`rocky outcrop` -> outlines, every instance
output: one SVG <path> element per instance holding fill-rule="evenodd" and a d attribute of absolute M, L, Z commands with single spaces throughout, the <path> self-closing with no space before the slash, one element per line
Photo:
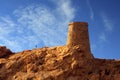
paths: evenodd
<path fill-rule="evenodd" d="M 4 58 L 10 56 L 12 54 L 14 54 L 9 50 L 11 49 L 7 49 L 6 46 L 0 46 L 0 58 Z"/>
<path fill-rule="evenodd" d="M 99 59 L 93 58 L 89 58 L 84 55 L 85 51 L 80 48 L 79 46 L 75 46 L 70 48 L 67 46 L 59 46 L 57 47 L 49 47 L 51 48 L 46 47 L 38 49 L 29 50 L 18 53 L 11 56 L 7 58 L 0 58 L 0 80 L 119 80 L 120 78 L 120 61 L 114 60 Z M 7 74 L 7 78 L 6 76 Z"/>
<path fill-rule="evenodd" d="M 80 39 L 78 38 L 80 37 L 75 34 L 73 34 L 71 35 L 78 36 L 74 38 L 76 39 L 71 39 L 68 43 L 68 44 L 64 46 L 48 47 L 38 48 L 31 50 L 26 50 L 22 52 L 20 52 L 5 58 L 0 58 L 0 80 L 120 80 L 120 61 L 118 60 L 112 60 L 100 59 L 94 58 L 89 49 L 90 48 L 89 46 L 89 42 L 85 43 L 86 42 L 79 42 L 78 42 L 74 44 L 74 41 L 71 41 L 72 40 Z M 83 40 L 82 39 L 79 41 L 88 41 L 89 38 L 87 37 L 83 37 L 82 36 Z M 86 35 L 88 35 L 86 31 L 87 27 L 85 27 L 85 36 Z M 84 34 L 84 33 L 81 32 L 81 35 Z M 74 24 L 79 24 L 78 22 Z M 75 45 L 71 45 L 71 43 L 73 44 Z M 82 24 L 81 22 L 80 25 Z M 69 34 L 68 35 L 70 38 Z M 81 44 L 81 43 L 82 43 L 82 47 Z M 87 48 L 88 46 L 89 48 Z"/>

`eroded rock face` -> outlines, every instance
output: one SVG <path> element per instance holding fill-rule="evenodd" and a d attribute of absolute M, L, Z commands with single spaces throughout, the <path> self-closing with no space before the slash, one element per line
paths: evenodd
<path fill-rule="evenodd" d="M 5 47 L 7 46 L 0 46 L 0 58 L 4 58 L 9 56 L 9 55 L 13 54 L 10 50 Z"/>
<path fill-rule="evenodd" d="M 120 78 L 120 61 L 113 60 L 109 60 L 92 58 L 88 59 L 85 55 L 85 52 L 82 50 L 77 46 L 70 48 L 67 46 L 60 46 L 56 47 L 52 47 L 48 48 L 48 47 L 37 49 L 29 50 L 18 53 L 11 56 L 7 58 L 0 58 L 0 80 L 119 80 Z M 6 76 L 7 74 L 7 78 Z"/>
<path fill-rule="evenodd" d="M 0 80 L 120 80 L 120 61 L 118 60 L 112 60 L 100 59 L 94 58 L 89 49 L 90 49 L 88 39 L 90 38 L 86 37 L 79 37 L 81 35 L 88 35 L 87 30 L 84 23 L 83 24 L 85 28 L 84 32 L 86 33 L 82 33 L 82 31 L 79 32 L 81 32 L 78 37 L 77 35 L 72 33 L 69 34 L 75 37 L 73 38 L 75 39 L 69 38 L 67 45 L 63 46 L 49 47 L 39 48 L 31 50 L 26 50 L 7 57 L 5 58 L 0 58 Z M 75 42 L 76 38 L 77 40 L 81 39 L 80 42 Z M 71 45 L 71 43 L 74 44 L 76 45 Z M 76 30 L 78 29 L 75 26 Z M 87 43 L 83 42 L 86 41 L 87 41 Z M 77 30 L 81 30 L 81 27 L 80 29 Z M 75 33 L 74 30 L 72 31 Z M 82 25 L 82 23 L 79 24 Z M 4 52 L 6 51 L 1 51 Z M 82 43 L 82 47 L 81 45 Z"/>

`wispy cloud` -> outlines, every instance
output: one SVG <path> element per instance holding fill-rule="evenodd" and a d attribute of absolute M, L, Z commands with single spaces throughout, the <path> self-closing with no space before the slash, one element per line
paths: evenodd
<path fill-rule="evenodd" d="M 75 15 L 75 8 L 71 6 L 71 0 L 67 1 L 65 0 L 55 1 L 52 0 L 54 5 L 55 4 L 56 4 L 56 8 L 52 9 L 49 8 L 49 6 L 45 5 L 44 6 L 40 5 L 30 5 L 23 8 L 16 9 L 13 13 L 15 15 L 14 18 L 11 16 L 4 17 L 0 17 L 0 39 L 1 45 L 5 45 L 7 46 L 14 51 L 20 51 L 27 48 L 28 49 L 35 48 L 33 47 L 37 44 L 39 45 L 38 48 L 40 45 L 49 46 L 53 46 L 58 45 L 65 44 L 66 36 L 67 35 L 66 33 L 68 22 L 72 21 Z"/>
<path fill-rule="evenodd" d="M 113 31 L 114 27 L 113 28 L 114 24 L 113 21 L 109 18 L 111 17 L 108 17 L 105 13 L 103 14 L 102 12 L 101 17 L 103 24 L 103 28 L 99 37 L 100 41 L 104 42 L 108 40 L 107 39 L 108 34 L 109 34 Z"/>
<path fill-rule="evenodd" d="M 113 29 L 113 22 L 106 16 L 108 15 L 103 14 L 101 15 L 103 20 L 104 26 L 106 31 L 110 31 L 110 33 Z"/>
<path fill-rule="evenodd" d="M 104 32 L 100 34 L 99 39 L 104 42 L 106 41 L 106 37 L 105 32 Z"/>
<path fill-rule="evenodd" d="M 93 9 L 89 1 L 91 0 L 87 0 L 87 4 L 90 10 L 90 17 L 92 21 L 94 18 L 94 14 Z"/>

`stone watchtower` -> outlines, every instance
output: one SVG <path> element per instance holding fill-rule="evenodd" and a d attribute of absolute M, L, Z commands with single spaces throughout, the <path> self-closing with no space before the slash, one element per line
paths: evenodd
<path fill-rule="evenodd" d="M 80 46 L 85 49 L 85 51 L 89 52 L 90 53 L 91 53 L 89 40 L 88 27 L 88 23 L 86 22 L 72 22 L 69 24 L 68 33 L 67 46 L 72 47 L 76 45 Z"/>

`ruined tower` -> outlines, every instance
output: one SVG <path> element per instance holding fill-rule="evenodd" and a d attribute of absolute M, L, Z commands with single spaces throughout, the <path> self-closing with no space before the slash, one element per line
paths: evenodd
<path fill-rule="evenodd" d="M 90 49 L 89 37 L 88 30 L 88 23 L 86 22 L 71 22 L 70 24 L 69 22 L 68 34 L 67 45 L 71 47 L 77 45 L 78 45 L 85 49 L 86 51 L 91 52 Z"/>

